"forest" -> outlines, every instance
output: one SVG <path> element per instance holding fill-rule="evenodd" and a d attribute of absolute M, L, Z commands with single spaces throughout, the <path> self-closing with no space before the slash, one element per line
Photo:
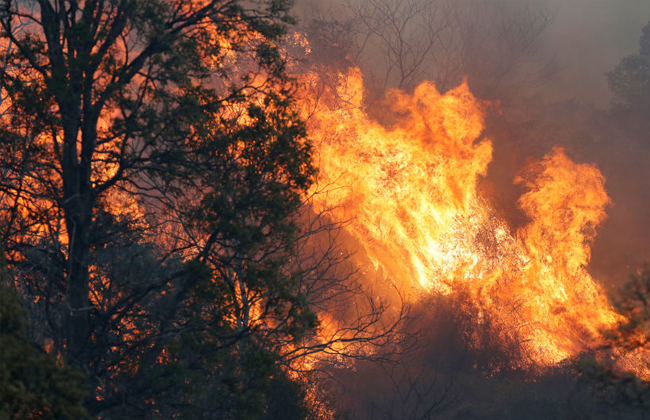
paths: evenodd
<path fill-rule="evenodd" d="M 650 23 L 637 29 L 638 48 L 603 74 L 611 98 L 604 108 L 573 98 L 552 98 L 546 85 L 563 71 L 551 55 L 542 54 L 544 40 L 562 12 L 549 2 L 498 0 L 346 0 L 326 2 L 279 0 L 6 0 L 0 4 L 0 419 L 447 420 L 644 419 L 650 415 L 650 247 L 650 181 Z"/>

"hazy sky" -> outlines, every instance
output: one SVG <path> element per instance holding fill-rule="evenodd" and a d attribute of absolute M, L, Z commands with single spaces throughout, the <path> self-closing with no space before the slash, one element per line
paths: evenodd
<path fill-rule="evenodd" d="M 546 54 L 555 54 L 561 69 L 548 87 L 556 96 L 575 96 L 587 102 L 594 102 L 598 105 L 605 106 L 610 98 L 604 73 L 613 69 L 623 57 L 637 52 L 641 30 L 650 20 L 650 0 L 547 0 L 548 5 L 558 8 L 557 17 L 544 36 Z"/>
<path fill-rule="evenodd" d="M 554 99 L 563 99 L 575 97 L 586 103 L 592 102 L 601 107 L 605 107 L 609 102 L 611 96 L 608 90 L 605 73 L 613 69 L 621 58 L 636 52 L 641 30 L 650 19 L 650 0 L 477 0 L 488 2 L 530 2 L 545 5 L 557 12 L 555 19 L 543 36 L 543 46 L 539 51 L 541 63 L 550 57 L 555 57 L 559 70 L 543 88 L 545 93 Z M 304 10 L 316 4 L 323 12 L 331 6 L 343 4 L 345 0 L 296 0 L 297 14 L 304 19 Z M 365 0 L 352 0 L 360 3 Z"/>

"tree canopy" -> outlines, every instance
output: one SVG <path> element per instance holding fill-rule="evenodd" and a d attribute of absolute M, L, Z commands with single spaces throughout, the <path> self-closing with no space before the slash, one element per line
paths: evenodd
<path fill-rule="evenodd" d="M 10 276 L 4 281 L 24 298 L 35 326 L 32 338 L 88 377 L 90 393 L 84 403 L 90 414 L 108 418 L 255 418 L 266 412 L 282 412 L 265 397 L 275 384 L 293 381 L 277 366 L 283 352 L 296 357 L 298 347 L 320 324 L 307 295 L 310 272 L 297 262 L 297 241 L 305 235 L 297 218 L 315 172 L 303 125 L 292 106 L 293 83 L 286 73 L 284 56 L 277 46 L 291 20 L 288 0 L 241 1 L 235 0 L 16 0 L 4 2 L 0 14 L 0 84 L 2 96 L 0 126 L 0 245 L 6 252 Z M 279 402 L 286 412 L 301 413 L 298 390 Z"/>

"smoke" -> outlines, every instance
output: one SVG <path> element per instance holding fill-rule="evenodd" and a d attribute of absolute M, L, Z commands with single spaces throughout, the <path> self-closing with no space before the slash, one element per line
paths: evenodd
<path fill-rule="evenodd" d="M 542 94 L 553 101 L 576 99 L 582 103 L 593 104 L 601 108 L 607 108 L 612 97 L 607 85 L 605 73 L 613 69 L 620 59 L 636 51 L 641 28 L 650 20 L 650 3 L 644 0 L 465 0 L 458 2 L 474 7 L 505 11 L 527 8 L 551 13 L 554 18 L 541 35 L 526 62 L 518 64 L 536 68 L 548 66 L 549 61 L 553 61 L 553 73 L 541 84 L 525 90 L 526 95 Z M 369 0 L 297 0 L 295 11 L 303 28 L 315 18 L 328 18 L 342 21 L 352 19 L 351 8 L 366 4 Z M 367 55 L 374 65 L 380 61 L 381 51 L 377 50 Z M 444 3 L 438 1 L 429 3 Z"/>
<path fill-rule="evenodd" d="M 576 98 L 582 103 L 593 104 L 601 108 L 607 108 L 612 97 L 606 82 L 605 73 L 612 70 L 621 58 L 634 53 L 637 49 L 641 29 L 650 19 L 650 3 L 643 0 L 544 0 L 538 1 L 557 12 L 553 23 L 542 37 L 541 42 L 542 47 L 541 54 L 556 59 L 559 69 L 556 74 L 542 90 L 550 99 L 561 100 Z"/>

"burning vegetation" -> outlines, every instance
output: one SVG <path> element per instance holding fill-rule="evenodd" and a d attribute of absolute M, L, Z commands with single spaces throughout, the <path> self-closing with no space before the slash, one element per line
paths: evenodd
<path fill-rule="evenodd" d="M 521 193 L 508 205 L 519 212 L 519 223 L 506 214 L 487 178 L 500 145 L 486 119 L 507 109 L 497 100 L 506 80 L 525 80 L 517 60 L 528 57 L 538 35 L 552 22 L 552 15 L 523 8 L 513 14 L 468 3 L 370 0 L 350 9 L 360 32 L 346 36 L 350 24 L 314 19 L 307 36 L 288 32 L 290 2 L 188 1 L 7 1 L 0 14 L 0 90 L 0 249 L 4 257 L 0 271 L 2 346 L 13 346 L 0 361 L 0 418 L 182 418 L 328 420 L 344 415 L 360 419 L 497 418 L 516 418 L 530 394 L 552 399 L 578 389 L 581 407 L 606 396 L 634 395 L 643 409 L 650 380 L 646 300 L 650 294 L 647 270 L 635 277 L 617 311 L 588 269 L 597 232 L 605 222 L 612 203 L 597 165 L 575 162 L 562 143 L 527 161 L 507 183 Z M 366 49 L 384 48 L 389 65 L 368 78 L 357 65 Z M 557 399 L 539 411 L 541 418 L 575 416 L 575 407 L 558 409 Z M 485 409 L 485 386 L 503 394 L 502 407 Z M 485 58 L 476 51 L 499 54 L 507 69 L 490 60 L 482 77 L 476 69 Z M 625 67 L 609 76 L 618 90 L 626 92 Z M 639 54 L 620 66 L 648 59 L 647 32 Z M 630 106 L 616 108 L 630 122 Z M 515 397 L 517 384 L 528 390 L 524 397 Z M 430 74 L 422 65 L 437 59 Z M 317 53 L 326 42 L 328 58 Z"/>
<path fill-rule="evenodd" d="M 319 181 L 328 186 L 315 196 L 316 205 L 332 209 L 332 214 L 341 221 L 349 220 L 345 228 L 355 239 L 355 247 L 369 262 L 363 269 L 369 279 L 376 275 L 381 281 L 396 282 L 399 290 L 412 302 L 429 293 L 450 294 L 463 290 L 479 308 L 478 316 L 491 318 L 497 334 L 509 334 L 518 337 L 525 349 L 526 361 L 512 361 L 550 366 L 599 344 L 600 331 L 611 328 L 621 319 L 610 306 L 605 295 L 586 270 L 596 230 L 606 217 L 605 208 L 610 201 L 604 189 L 604 177 L 591 165 L 574 163 L 561 148 L 555 149 L 542 160 L 531 165 L 516 182 L 524 184 L 527 190 L 518 203 L 531 221 L 515 232 L 496 213 L 486 197 L 479 195 L 478 181 L 486 174 L 492 153 L 492 142 L 482 138 L 484 105 L 473 97 L 466 84 L 441 95 L 431 83 L 426 82 L 417 87 L 412 95 L 399 91 L 390 91 L 384 103 L 388 121 L 384 126 L 369 116 L 363 106 L 363 83 L 358 70 L 353 69 L 347 74 L 340 74 L 337 89 L 323 95 L 308 123 L 308 131 L 315 144 L 321 171 Z"/>

